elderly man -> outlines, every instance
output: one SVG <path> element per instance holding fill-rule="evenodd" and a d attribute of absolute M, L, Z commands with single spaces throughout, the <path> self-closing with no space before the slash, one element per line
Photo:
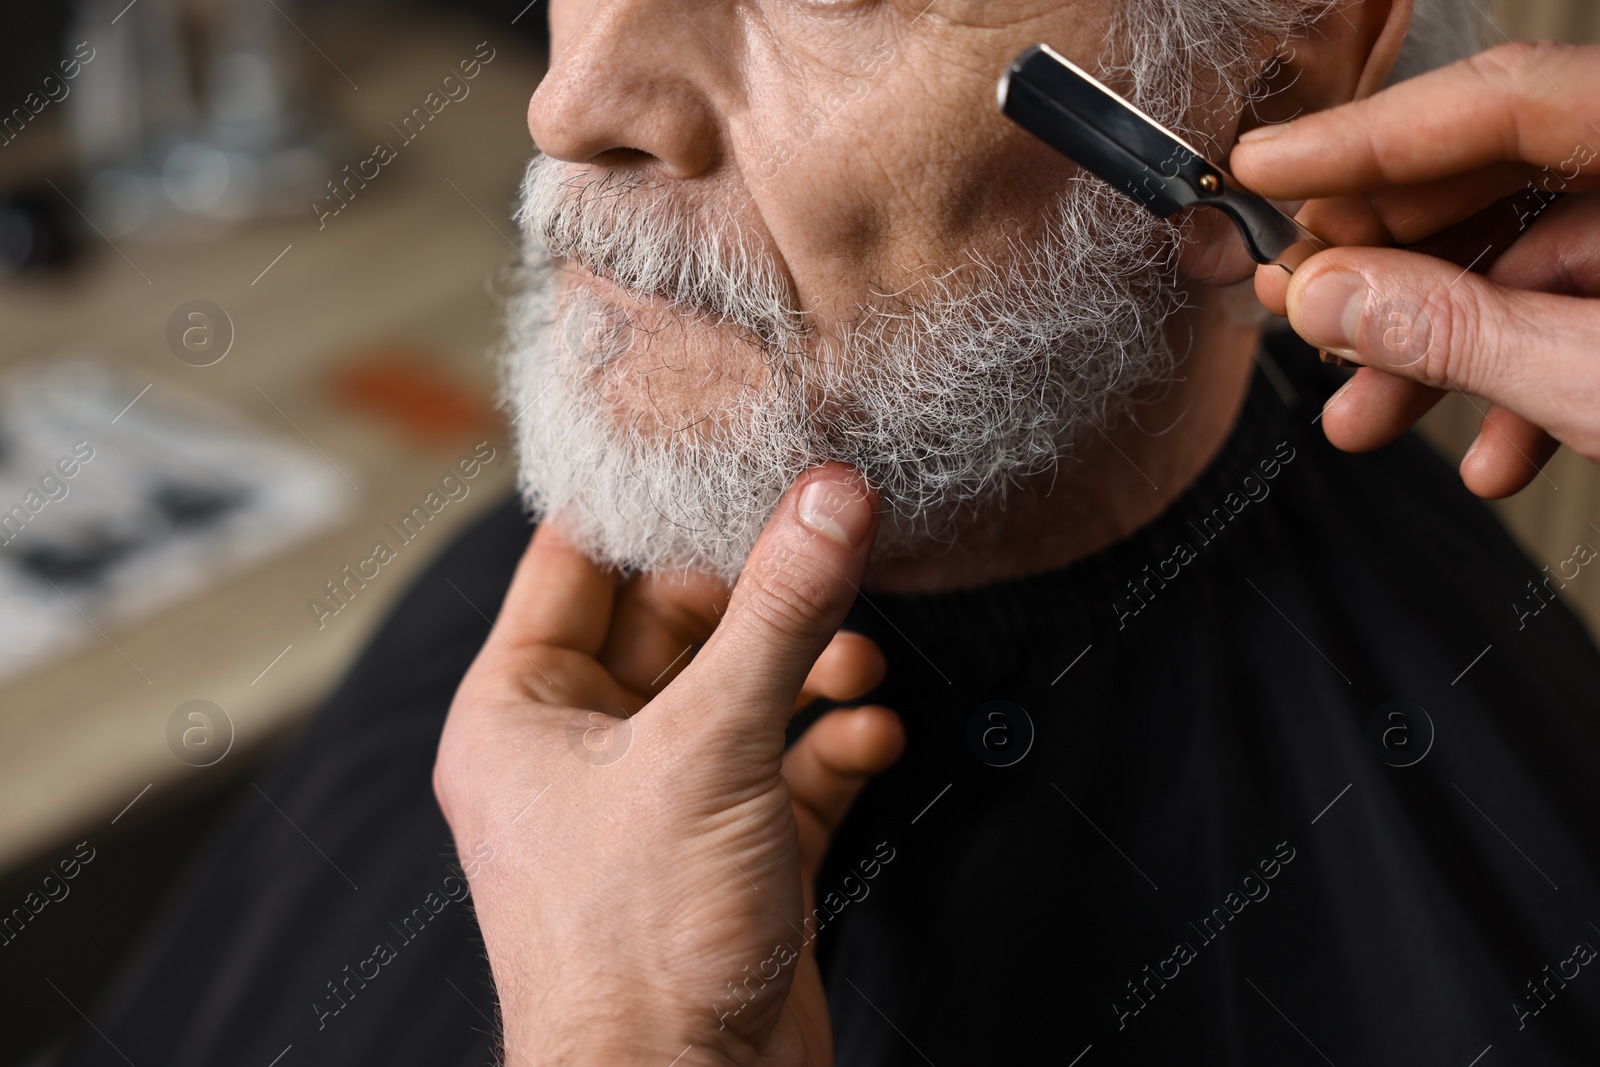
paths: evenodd
<path fill-rule="evenodd" d="M 1470 20 L 1400 0 L 704 0 L 552 0 L 553 64 L 529 107 L 536 144 L 521 213 L 535 267 L 511 315 L 506 370 L 535 535 L 509 506 L 463 540 L 410 595 L 269 790 L 328 854 L 313 857 L 276 813 L 238 815 L 71 1053 L 70 1063 L 416 1062 L 564 1064 L 1591 1063 L 1600 1035 L 1598 807 L 1587 783 L 1599 761 L 1600 655 L 1553 591 L 1594 556 L 1539 571 L 1440 462 L 1412 437 L 1370 457 L 1334 451 L 1318 423 L 1338 378 L 1292 337 L 1266 342 L 1236 238 L 1207 218 L 1154 221 L 996 114 L 993 84 L 1011 56 L 1041 39 L 1072 56 L 1221 159 L 1246 131 L 1373 95 L 1404 61 L 1415 73 Z M 1328 432 L 1373 448 L 1427 406 L 1368 377 L 1354 414 L 1328 406 Z M 1537 460 L 1503 451 L 1471 477 L 1509 492 Z M 1360 224 L 1361 200 L 1317 205 L 1331 228 Z M 1282 305 L 1283 278 L 1262 277 L 1263 299 Z M 1312 319 L 1309 287 L 1287 300 Z"/>

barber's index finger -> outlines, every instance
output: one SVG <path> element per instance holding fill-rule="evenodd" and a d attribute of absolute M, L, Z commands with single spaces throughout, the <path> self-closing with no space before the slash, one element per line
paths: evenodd
<path fill-rule="evenodd" d="M 1551 168 L 1551 181 L 1574 183 L 1574 189 L 1594 186 L 1600 164 L 1600 49 L 1545 44 L 1504 46 L 1398 84 L 1372 97 L 1245 134 L 1229 161 L 1238 180 L 1262 195 L 1287 199 L 1321 198 L 1445 178 L 1510 160 Z"/>

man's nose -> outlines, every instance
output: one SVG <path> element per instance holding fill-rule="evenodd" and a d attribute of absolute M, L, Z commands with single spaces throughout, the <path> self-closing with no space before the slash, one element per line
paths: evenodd
<path fill-rule="evenodd" d="M 651 164 L 665 176 L 682 179 L 702 174 L 715 166 L 719 154 L 720 125 L 713 100 L 716 86 L 735 77 L 726 57 L 735 48 L 728 32 L 734 21 L 713 14 L 723 5 L 659 0 L 554 0 L 552 7 L 552 64 L 530 100 L 527 124 L 541 152 L 569 162 L 634 167 Z"/>

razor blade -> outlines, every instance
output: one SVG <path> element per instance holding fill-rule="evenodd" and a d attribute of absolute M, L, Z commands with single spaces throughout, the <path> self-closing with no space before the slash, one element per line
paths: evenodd
<path fill-rule="evenodd" d="M 999 81 L 998 104 L 1006 116 L 1085 169 L 1163 219 L 1192 207 L 1212 207 L 1225 213 L 1239 230 L 1249 255 L 1257 262 L 1292 267 L 1328 245 L 1267 199 L 1239 189 L 1223 170 L 1206 160 L 1199 151 L 1091 75 L 1042 43 L 1020 54 Z"/>

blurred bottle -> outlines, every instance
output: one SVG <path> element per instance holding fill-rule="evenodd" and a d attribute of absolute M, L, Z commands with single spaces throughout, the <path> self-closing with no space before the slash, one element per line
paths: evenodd
<path fill-rule="evenodd" d="M 57 271 L 70 265 L 77 257 L 82 247 L 78 219 L 54 191 L 47 186 L 25 186 L 0 195 L 0 272 L 16 274 Z"/>
<path fill-rule="evenodd" d="M 319 193 L 331 140 L 328 130 L 306 110 L 299 66 L 286 55 L 284 36 L 295 10 L 287 0 L 136 0 L 79 0 L 68 41 L 89 41 L 96 53 L 84 67 L 71 97 L 73 138 L 86 183 L 89 215 L 112 237 L 170 239 L 215 233 L 220 224 L 300 212 Z"/>

